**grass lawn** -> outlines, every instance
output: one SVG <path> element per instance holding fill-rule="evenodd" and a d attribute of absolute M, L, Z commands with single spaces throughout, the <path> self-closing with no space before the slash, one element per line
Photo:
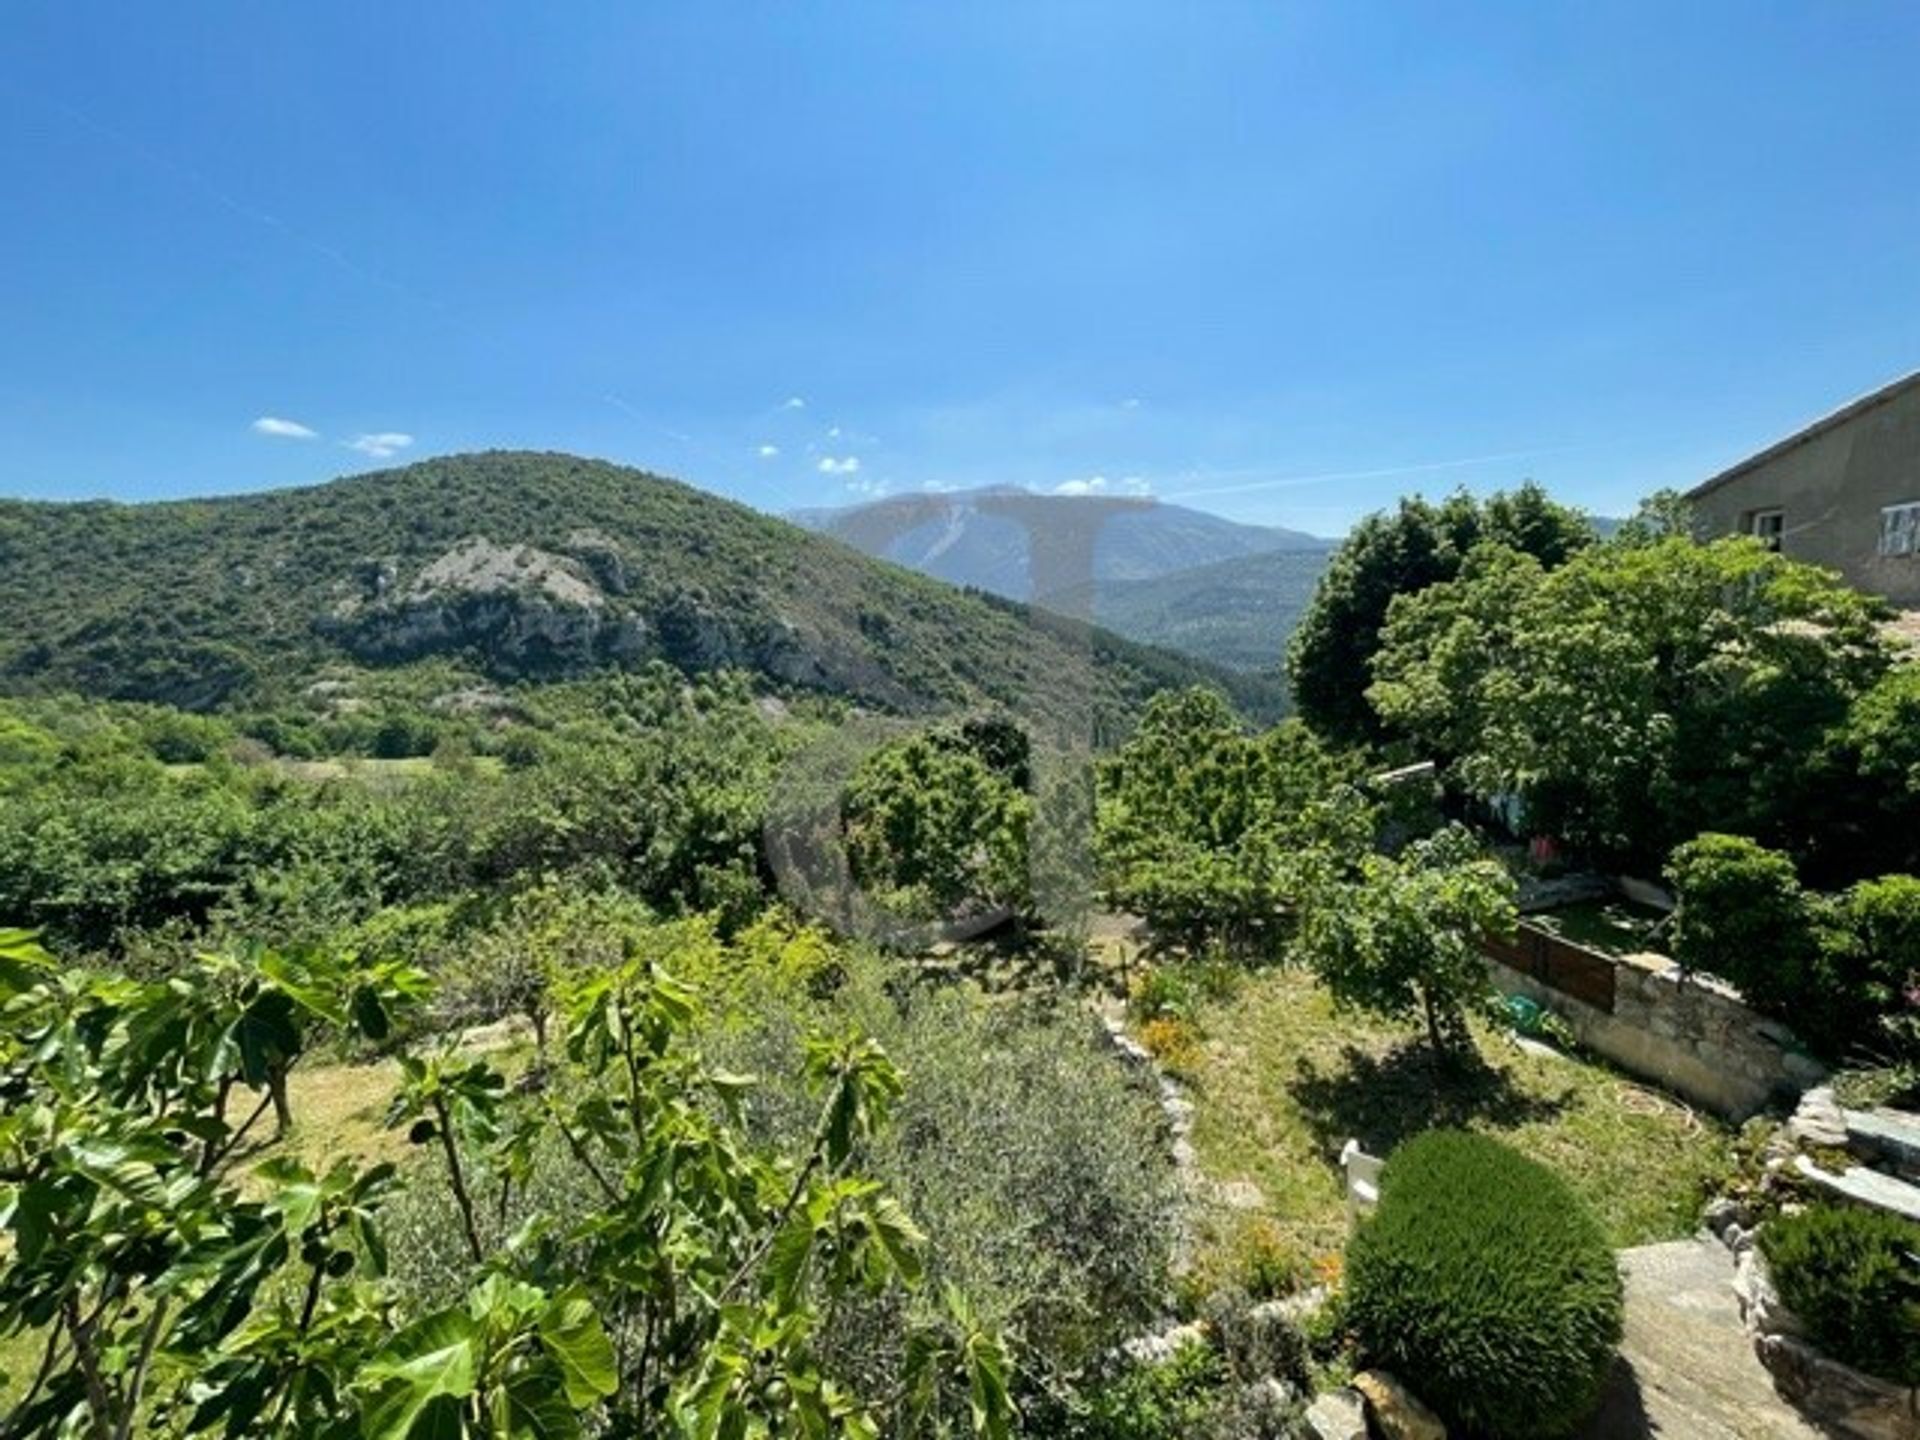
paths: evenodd
<path fill-rule="evenodd" d="M 1487 1068 L 1439 1086 L 1416 1025 L 1388 1025 L 1359 1014 L 1336 1014 L 1328 994 L 1305 972 L 1288 969 L 1247 976 L 1228 998 L 1206 1003 L 1199 1014 L 1202 1040 L 1168 1067 L 1188 1083 L 1196 1107 L 1194 1142 L 1205 1176 L 1239 1191 L 1244 1206 L 1257 1185 L 1260 1203 L 1210 1216 L 1201 1239 L 1203 1267 L 1252 1222 L 1304 1260 L 1339 1251 L 1349 1231 L 1337 1154 L 1349 1137 L 1377 1155 L 1427 1127 L 1456 1126 L 1495 1134 L 1558 1171 L 1595 1210 L 1615 1247 L 1680 1236 L 1694 1229 L 1706 1184 L 1728 1164 L 1731 1134 L 1721 1123 L 1603 1066 L 1556 1056 L 1530 1056 L 1497 1031 L 1475 1026 Z"/>

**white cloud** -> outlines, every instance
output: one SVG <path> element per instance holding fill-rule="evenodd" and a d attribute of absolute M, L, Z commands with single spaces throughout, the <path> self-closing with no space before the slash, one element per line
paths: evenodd
<path fill-rule="evenodd" d="M 1140 476 L 1130 476 L 1113 479 L 1100 474 L 1089 477 L 1071 479 L 1058 483 L 1053 490 L 1053 494 L 1072 497 L 1111 494 L 1134 496 L 1147 495 L 1151 490 L 1151 483 Z"/>
<path fill-rule="evenodd" d="M 802 410 L 806 408 L 806 402 L 804 398 L 796 395 L 785 400 L 779 408 L 791 411 Z"/>
<path fill-rule="evenodd" d="M 1125 399 L 1121 403 L 1121 408 L 1131 411 L 1139 409 L 1142 403 L 1138 397 L 1130 397 Z"/>
<path fill-rule="evenodd" d="M 853 479 L 846 482 L 846 489 L 853 493 L 875 499 L 883 497 L 890 493 L 891 487 L 888 481 L 877 479 Z"/>
<path fill-rule="evenodd" d="M 305 425 L 295 421 L 275 416 L 262 416 L 255 419 L 250 427 L 254 433 L 277 438 L 306 439 L 317 439 L 317 432 Z"/>
<path fill-rule="evenodd" d="M 843 457 L 825 456 L 820 459 L 817 467 L 820 473 L 830 475 L 852 475 L 859 472 L 861 465 L 859 457 L 850 455 Z"/>
<path fill-rule="evenodd" d="M 841 427 L 834 425 L 829 428 L 826 436 L 830 439 L 837 439 L 841 437 L 842 433 Z"/>
<path fill-rule="evenodd" d="M 390 458 L 399 451 L 414 445 L 414 436 L 399 432 L 373 432 L 359 434 L 353 439 L 344 443 L 346 447 L 375 459 Z"/>
<path fill-rule="evenodd" d="M 769 459 L 777 457 L 780 453 L 779 446 L 769 443 L 762 443 L 756 449 L 757 456 L 762 459 Z"/>

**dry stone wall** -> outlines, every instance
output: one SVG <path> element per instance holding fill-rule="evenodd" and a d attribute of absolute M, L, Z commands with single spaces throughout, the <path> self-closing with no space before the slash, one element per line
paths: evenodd
<path fill-rule="evenodd" d="M 1611 1011 L 1552 987 L 1494 958 L 1488 961 L 1495 983 L 1503 992 L 1523 994 L 1560 1016 L 1582 1046 L 1713 1113 L 1739 1122 L 1777 1103 L 1789 1103 L 1826 1077 L 1822 1066 L 1801 1051 L 1790 1029 L 1751 1010 L 1734 991 L 1707 978 L 1687 974 L 1668 957 L 1648 954 L 1616 958 L 1588 952 L 1596 961 L 1614 967 Z"/>

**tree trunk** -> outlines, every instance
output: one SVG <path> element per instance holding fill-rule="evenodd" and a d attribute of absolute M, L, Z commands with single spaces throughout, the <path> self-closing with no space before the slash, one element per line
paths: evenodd
<path fill-rule="evenodd" d="M 1431 992 L 1422 989 L 1422 1001 L 1430 1047 L 1436 1064 L 1446 1059 L 1446 1048 L 1440 1029 L 1436 1006 Z"/>
<path fill-rule="evenodd" d="M 293 1119 L 288 1092 L 287 1073 L 284 1067 L 277 1064 L 269 1068 L 266 1079 L 275 1114 L 277 1137 L 284 1137 L 292 1127 Z"/>

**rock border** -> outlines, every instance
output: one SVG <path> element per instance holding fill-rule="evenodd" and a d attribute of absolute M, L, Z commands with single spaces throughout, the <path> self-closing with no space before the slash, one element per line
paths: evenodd
<path fill-rule="evenodd" d="M 1095 1010 L 1109 1047 L 1135 1075 L 1150 1087 L 1168 1134 L 1170 1155 L 1180 1197 L 1170 1269 L 1176 1277 L 1189 1272 L 1193 1261 L 1195 1211 L 1207 1188 L 1192 1141 L 1194 1106 L 1178 1083 L 1161 1068 L 1151 1052 L 1128 1032 L 1122 1019 L 1106 1010 Z"/>
<path fill-rule="evenodd" d="M 1861 1372 L 1818 1351 L 1811 1343 L 1799 1318 L 1783 1304 L 1749 1229 L 1740 1238 L 1733 1284 L 1742 1317 L 1759 1360 L 1772 1377 L 1777 1391 L 1822 1429 L 1860 1440 L 1920 1440 L 1920 1389 L 1909 1389 Z"/>

